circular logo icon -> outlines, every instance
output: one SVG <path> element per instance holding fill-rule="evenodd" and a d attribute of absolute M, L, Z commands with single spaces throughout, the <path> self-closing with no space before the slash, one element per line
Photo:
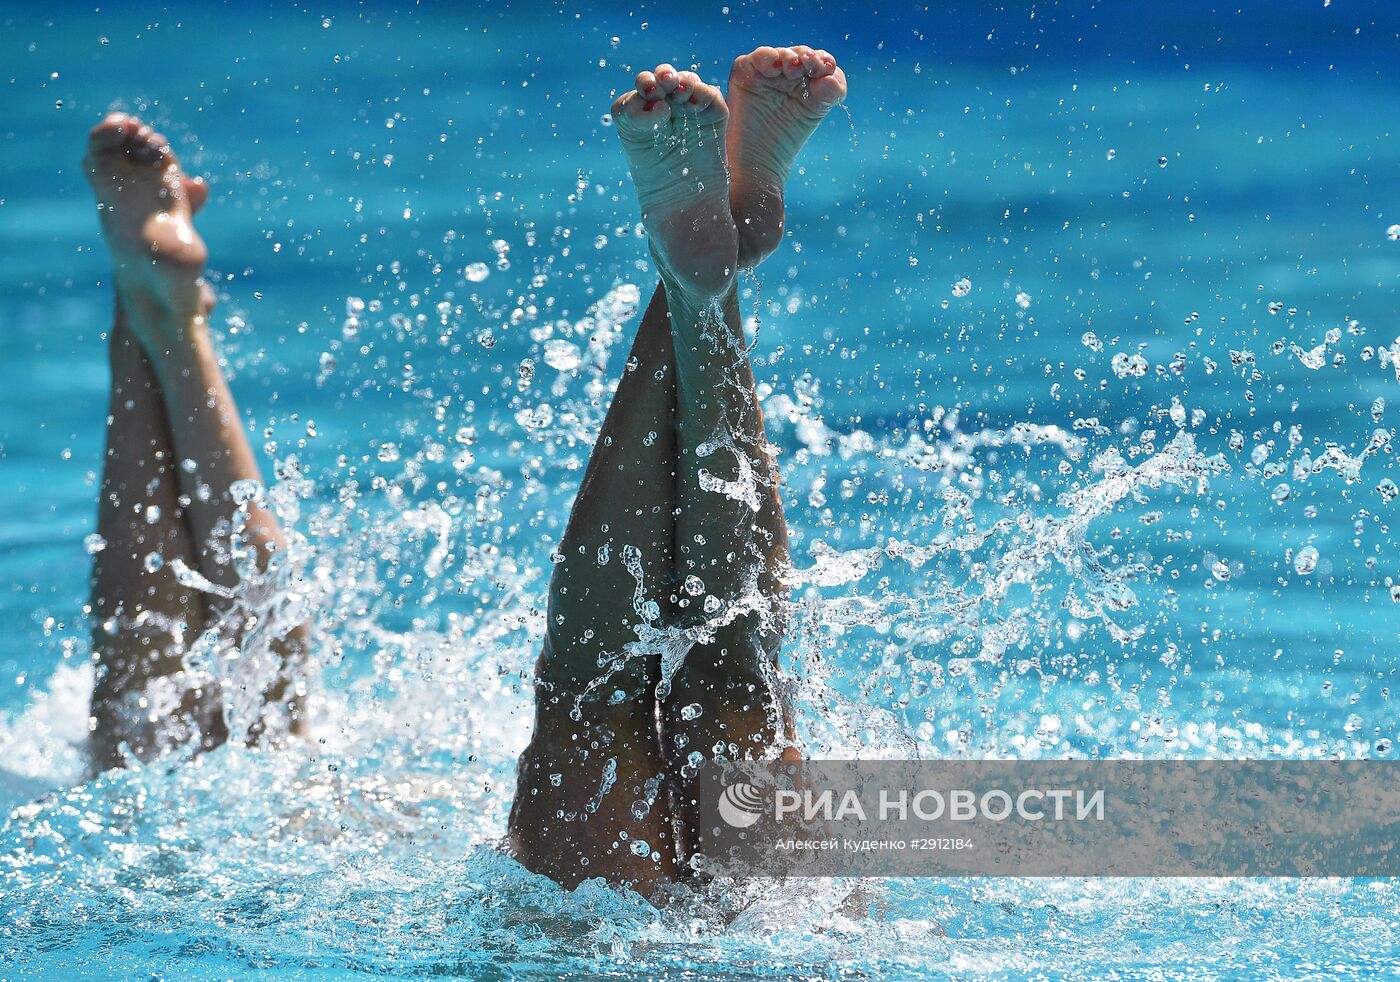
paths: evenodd
<path fill-rule="evenodd" d="M 736 783 L 725 788 L 720 797 L 718 807 L 721 818 L 732 827 L 740 829 L 749 828 L 758 822 L 763 813 L 763 795 L 758 789 L 747 783 Z"/>

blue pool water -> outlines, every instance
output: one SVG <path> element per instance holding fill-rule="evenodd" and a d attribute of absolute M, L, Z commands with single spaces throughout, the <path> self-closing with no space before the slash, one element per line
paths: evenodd
<path fill-rule="evenodd" d="M 606 107 L 637 70 L 667 59 L 721 77 L 733 56 L 762 42 L 812 41 L 835 51 L 850 78 L 849 112 L 828 120 L 793 183 L 790 240 L 749 288 L 769 423 L 785 464 L 805 632 L 786 652 L 810 749 L 829 755 L 1387 758 L 1398 733 L 1393 657 L 1400 632 L 1393 436 L 1400 397 L 1400 143 L 1392 64 L 1400 11 L 1383 3 L 1215 4 L 862 5 L 859 15 L 778 4 L 418 8 L 137 6 L 58 14 L 0 2 L 0 808 L 0 964 L 6 977 L 479 975 L 1057 977 L 1377 975 L 1395 968 L 1400 895 L 1389 881 L 924 880 L 802 885 L 721 887 L 663 909 L 597 885 L 567 894 L 496 852 L 529 724 L 529 682 L 550 555 L 635 320 L 629 311 L 655 284 Z M 223 299 L 217 317 L 236 393 L 279 478 L 273 494 L 303 537 L 323 640 L 315 741 L 296 752 L 223 751 L 79 782 L 90 670 L 82 609 L 106 396 L 107 273 L 78 159 L 85 130 L 112 106 L 138 111 L 170 133 L 188 168 L 212 176 L 214 198 L 201 222 Z"/>

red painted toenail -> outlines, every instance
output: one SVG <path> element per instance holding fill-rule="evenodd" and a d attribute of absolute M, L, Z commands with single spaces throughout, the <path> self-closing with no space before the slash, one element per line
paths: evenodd
<path fill-rule="evenodd" d="M 655 91 L 657 87 L 655 84 L 652 84 L 645 87 L 645 93 L 649 95 Z"/>
<path fill-rule="evenodd" d="M 794 67 L 800 66 L 801 62 L 800 58 L 794 58 L 790 64 Z"/>
<path fill-rule="evenodd" d="M 782 63 L 781 59 L 774 59 L 772 66 L 774 68 L 782 68 Z"/>
<path fill-rule="evenodd" d="M 688 101 L 691 104 L 698 104 L 698 98 L 696 95 L 692 95 Z"/>

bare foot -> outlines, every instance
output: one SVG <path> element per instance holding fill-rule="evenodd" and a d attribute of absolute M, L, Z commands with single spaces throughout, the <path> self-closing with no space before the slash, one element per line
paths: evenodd
<path fill-rule="evenodd" d="M 213 299 L 202 278 L 208 251 L 192 225 L 192 216 L 209 197 L 206 183 L 184 175 L 166 139 L 135 117 L 113 112 L 91 131 L 83 166 L 97 198 L 104 234 L 113 260 L 118 297 L 139 340 L 153 358 L 179 341 L 179 333 L 208 311 Z"/>
<path fill-rule="evenodd" d="M 728 85 L 733 117 L 728 132 L 728 158 L 731 169 L 730 203 L 739 238 L 739 263 L 750 269 L 774 251 L 781 240 L 784 220 L 783 187 L 800 150 L 831 109 L 846 97 L 846 76 L 829 52 L 800 45 L 788 48 L 762 47 L 735 60 Z"/>
<path fill-rule="evenodd" d="M 689 295 L 702 299 L 719 295 L 727 289 L 737 271 L 737 239 L 730 208 L 725 136 L 729 113 L 722 93 L 692 72 L 677 72 L 670 64 L 638 74 L 635 89 L 622 95 L 613 105 L 613 117 L 627 156 L 655 257 L 664 274 Z"/>

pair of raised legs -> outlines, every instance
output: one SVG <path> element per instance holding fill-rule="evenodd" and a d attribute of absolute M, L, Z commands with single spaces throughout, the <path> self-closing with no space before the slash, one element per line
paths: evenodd
<path fill-rule="evenodd" d="M 735 60 L 727 93 L 667 64 L 642 74 L 612 108 L 662 280 L 646 313 L 584 476 L 554 567 L 544 644 L 537 666 L 534 738 L 520 760 L 518 788 L 510 823 L 511 847 L 524 864 L 569 886 L 593 875 L 646 890 L 684 873 L 699 834 L 692 790 L 700 770 L 714 762 L 793 753 L 791 725 L 777 684 L 776 659 L 784 631 L 783 575 L 789 557 L 776 462 L 766 441 L 739 311 L 735 274 L 766 259 L 783 236 L 785 182 L 800 149 L 845 92 L 845 76 L 827 52 L 801 47 L 759 49 Z"/>
<path fill-rule="evenodd" d="M 735 61 L 728 94 L 666 64 L 643 74 L 613 108 L 662 281 L 645 315 L 574 505 L 551 582 L 547 632 L 537 670 L 535 733 L 519 764 L 519 786 L 509 825 L 512 850 L 526 865 L 569 886 L 595 875 L 646 890 L 683 872 L 694 825 L 686 790 L 708 761 L 767 756 L 788 747 L 791 727 L 773 682 L 784 627 L 782 581 L 788 551 L 775 463 L 767 445 L 739 317 L 735 276 L 771 254 L 783 232 L 783 188 L 798 152 L 845 91 L 845 77 L 828 53 L 800 47 L 759 49 Z M 257 496 L 240 492 L 259 480 L 257 464 L 208 335 L 212 296 L 202 280 L 206 251 L 191 221 L 209 194 L 202 182 L 184 175 L 165 140 L 135 118 L 114 113 L 92 131 L 86 163 L 113 261 L 117 308 L 111 335 L 112 381 L 91 606 L 98 673 L 91 710 L 92 758 L 100 769 L 186 745 L 208 747 L 300 726 L 305 629 L 276 627 L 236 601 L 240 577 L 270 575 L 285 553 L 285 535 Z M 276 679 L 252 694 L 220 692 L 216 674 L 191 663 L 189 652 L 240 653 L 254 636 L 277 667 Z M 262 711 L 230 714 L 234 697 Z"/>
<path fill-rule="evenodd" d="M 207 319 L 214 297 L 202 279 L 207 252 L 191 220 L 209 196 L 206 184 L 183 174 L 166 140 L 136 118 L 114 112 L 93 129 L 84 161 L 113 261 L 116 308 L 110 338 L 112 377 L 89 613 L 97 672 L 90 713 L 90 757 L 98 770 L 136 759 L 147 760 L 176 747 L 213 747 L 229 738 L 230 719 L 240 728 L 238 739 L 253 739 L 302 727 L 300 666 L 306 643 L 304 627 L 281 628 L 238 602 L 240 577 L 269 575 L 286 543 L 281 528 L 254 492 L 260 481 L 258 466 L 208 335 Z M 269 662 L 256 692 L 221 692 L 217 660 L 256 652 Z M 190 658 L 198 641 L 204 665 Z M 233 701 L 254 710 L 230 713 Z"/>

